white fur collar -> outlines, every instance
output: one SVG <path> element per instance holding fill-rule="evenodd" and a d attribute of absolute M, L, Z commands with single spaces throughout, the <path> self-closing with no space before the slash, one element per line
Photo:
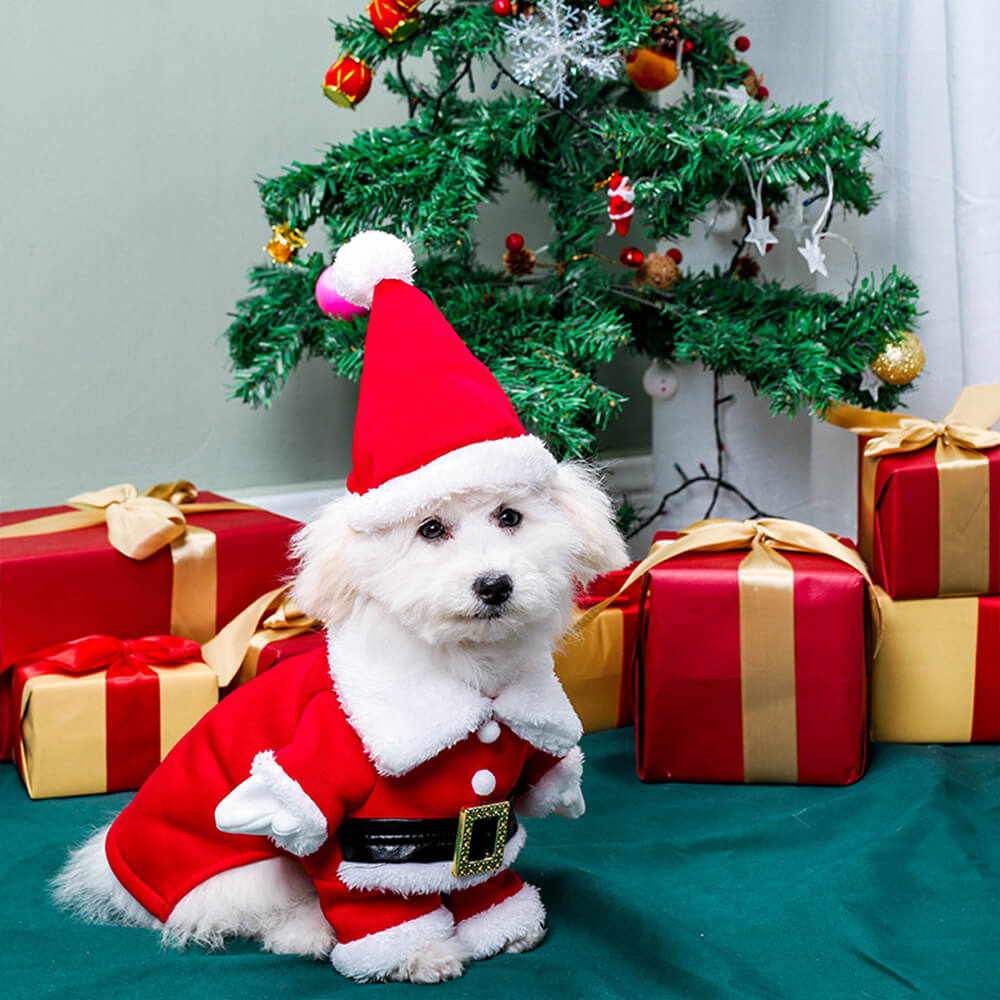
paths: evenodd
<path fill-rule="evenodd" d="M 561 757 L 579 741 L 583 728 L 551 667 L 551 657 L 547 645 L 521 652 L 524 664 L 493 699 L 449 669 L 448 660 L 464 654 L 428 646 L 369 607 L 328 631 L 328 655 L 333 686 L 347 716 L 380 775 L 400 776 L 465 738 L 493 716 L 536 748 Z"/>

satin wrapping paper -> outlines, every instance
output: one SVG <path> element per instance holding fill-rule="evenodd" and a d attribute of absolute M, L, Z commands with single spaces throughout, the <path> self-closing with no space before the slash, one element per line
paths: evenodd
<path fill-rule="evenodd" d="M 859 546 L 877 582 L 895 599 L 931 598 L 936 596 L 985 594 L 1000 591 L 1000 433 L 989 429 L 1000 415 L 1000 385 L 968 386 L 942 421 L 935 422 L 901 414 L 875 412 L 844 405 L 832 407 L 825 419 L 860 436 L 859 495 Z"/>
<path fill-rule="evenodd" d="M 123 555 L 110 546 L 104 523 L 74 530 L 0 540 L 0 760 L 12 757 L 16 733 L 10 722 L 17 712 L 11 702 L 9 666 L 38 649 L 94 632 L 126 637 L 170 633 L 172 618 L 187 612 L 174 606 L 175 559 L 169 544 L 139 562 Z M 207 535 L 214 538 L 216 570 L 208 617 L 214 625 L 206 634 L 190 636 L 201 642 L 263 592 L 273 589 L 292 571 L 287 546 L 299 523 L 260 509 L 186 513 L 189 543 L 198 546 Z M 20 523 L 43 515 L 68 513 L 69 507 L 0 512 L 0 525 Z M 227 498 L 201 491 L 198 502 L 223 503 Z"/>
<path fill-rule="evenodd" d="M 34 799 L 93 794 L 137 788 L 176 743 L 218 700 L 218 678 L 206 664 L 193 660 L 200 652 L 196 643 L 171 637 L 151 637 L 124 644 L 105 636 L 91 636 L 58 650 L 46 651 L 13 667 L 13 689 L 18 705 L 19 739 L 16 762 L 29 796 Z M 95 663 L 108 663 L 108 667 L 95 669 Z M 98 647 L 96 658 L 87 647 Z M 127 647 L 136 646 L 135 655 Z"/>
<path fill-rule="evenodd" d="M 580 631 L 571 631 L 554 653 L 555 672 L 588 733 L 634 724 L 634 656 L 638 635 L 641 580 L 618 596 Z M 576 601 L 582 612 L 615 593 L 625 581 L 632 567 L 598 577 Z"/>
<path fill-rule="evenodd" d="M 884 742 L 923 743 L 1000 742 L 1000 596 L 938 598 L 897 602 L 880 592 L 884 618 L 883 643 L 873 663 L 871 687 L 871 732 L 873 740 Z"/>
<path fill-rule="evenodd" d="M 782 551 L 787 571 L 774 566 L 748 588 L 745 576 L 749 569 L 747 552 L 686 553 L 648 571 L 648 597 L 637 677 L 637 763 L 640 778 L 647 781 L 759 782 L 844 785 L 858 780 L 864 772 L 867 734 L 866 701 L 869 599 L 865 577 L 844 563 L 813 553 Z"/>

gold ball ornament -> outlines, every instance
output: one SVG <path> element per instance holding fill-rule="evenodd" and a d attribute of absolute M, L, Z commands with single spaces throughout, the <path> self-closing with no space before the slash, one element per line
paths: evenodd
<path fill-rule="evenodd" d="M 882 381 L 892 385 L 906 385 L 913 381 L 921 372 L 925 363 L 925 355 L 921 342 L 912 332 L 906 331 L 899 342 L 888 344 L 872 363 L 871 368 Z"/>
<path fill-rule="evenodd" d="M 276 263 L 289 263 L 296 255 L 299 249 L 308 245 L 301 231 L 289 227 L 286 222 L 279 225 L 272 225 L 272 237 L 264 249 Z"/>
<path fill-rule="evenodd" d="M 626 72 L 638 90 L 645 92 L 654 92 L 662 89 L 673 83 L 679 76 L 675 59 L 670 56 L 651 48 L 640 48 L 626 54 Z"/>

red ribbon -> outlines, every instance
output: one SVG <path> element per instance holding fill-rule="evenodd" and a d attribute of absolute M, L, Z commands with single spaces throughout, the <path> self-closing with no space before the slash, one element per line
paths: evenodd
<path fill-rule="evenodd" d="M 167 635 L 125 640 L 105 635 L 90 635 L 42 650 L 15 665 L 13 709 L 20 714 L 24 686 L 31 677 L 55 673 L 77 676 L 105 670 L 107 791 L 138 788 L 160 762 L 160 703 L 159 678 L 152 666 L 175 667 L 201 659 L 201 646 L 193 640 Z M 17 749 L 19 764 L 21 751 L 19 740 Z"/>

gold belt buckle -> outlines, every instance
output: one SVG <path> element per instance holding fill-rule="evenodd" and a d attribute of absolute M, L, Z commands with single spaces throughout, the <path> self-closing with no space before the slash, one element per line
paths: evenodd
<path fill-rule="evenodd" d="M 510 801 L 505 801 L 469 807 L 460 810 L 453 862 L 453 873 L 457 878 L 499 870 L 502 866 L 510 811 Z M 484 857 L 473 859 L 471 855 L 473 828 L 477 822 L 496 818 L 496 832 L 492 852 Z"/>

